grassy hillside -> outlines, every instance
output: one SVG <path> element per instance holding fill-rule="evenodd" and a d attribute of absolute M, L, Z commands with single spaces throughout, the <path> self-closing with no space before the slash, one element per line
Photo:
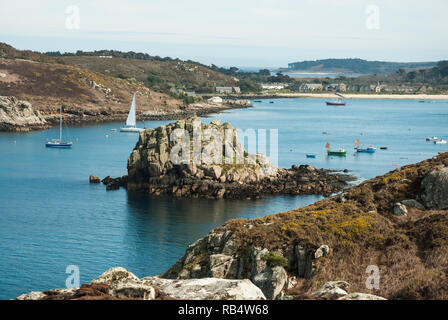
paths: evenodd
<path fill-rule="evenodd" d="M 105 50 L 90 52 L 77 51 L 76 53 L 72 53 L 48 52 L 44 54 L 27 50 L 24 51 L 18 50 L 9 45 L 4 43 L 0 43 L 0 58 L 17 59 L 23 59 L 41 62 L 56 64 L 77 66 L 95 72 L 101 73 L 107 76 L 116 77 L 122 79 L 138 80 L 154 91 L 166 93 L 173 87 L 207 93 L 213 92 L 215 86 L 235 86 L 239 83 L 235 78 L 196 62 L 190 61 L 183 61 L 179 59 L 163 58 L 142 53 L 113 51 L 114 50 Z M 109 56 L 113 58 L 104 58 L 104 56 Z"/>
<path fill-rule="evenodd" d="M 148 110 L 167 111 L 178 109 L 182 106 L 182 102 L 171 97 L 171 96 L 148 89 L 143 83 L 133 79 L 122 79 L 107 75 L 74 65 L 61 64 L 57 57 L 49 57 L 32 51 L 20 51 L 4 44 L 0 44 L 0 73 L 4 75 L 0 79 L 0 95 L 7 96 L 15 96 L 20 99 L 29 101 L 45 115 L 57 111 L 60 105 L 65 105 L 67 109 L 80 110 L 80 117 L 84 112 L 97 113 L 120 113 L 127 114 L 133 94 L 138 90 L 137 100 L 139 112 Z"/>
<path fill-rule="evenodd" d="M 437 62 L 426 62 L 406 63 L 375 61 L 370 61 L 359 59 L 323 59 L 325 60 L 306 61 L 291 63 L 287 66 L 289 71 L 320 72 L 339 72 L 344 73 L 367 74 L 386 74 L 401 69 L 416 69 L 427 68 L 435 66 Z"/>
<path fill-rule="evenodd" d="M 170 87 L 184 88 L 201 92 L 213 92 L 215 86 L 236 86 L 237 82 L 234 78 L 193 62 L 187 62 L 179 60 L 163 59 L 153 59 L 149 60 L 122 58 L 102 58 L 95 56 L 64 56 L 58 58 L 66 64 L 75 65 L 97 72 L 124 79 L 134 78 L 142 82 L 153 90 L 163 92 L 169 92 Z"/>

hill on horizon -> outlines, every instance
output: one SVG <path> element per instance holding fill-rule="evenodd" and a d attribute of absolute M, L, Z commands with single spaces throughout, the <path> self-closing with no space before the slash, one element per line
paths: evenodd
<path fill-rule="evenodd" d="M 376 61 L 369 61 L 357 58 L 348 58 L 346 59 L 327 59 L 289 63 L 287 69 L 281 69 L 281 71 L 301 71 L 309 73 L 350 73 L 366 75 L 369 74 L 387 74 L 402 69 L 406 70 L 431 68 L 437 65 L 437 62 L 398 62 Z"/>
<path fill-rule="evenodd" d="M 184 88 L 188 90 L 194 90 L 199 93 L 210 93 L 214 91 L 214 87 L 219 86 L 238 86 L 238 80 L 231 76 L 222 73 L 198 62 L 188 60 L 188 61 L 166 57 L 152 56 L 146 53 L 124 52 L 113 50 L 82 51 L 80 50 L 74 53 L 60 53 L 59 51 L 42 53 L 29 50 L 18 50 L 7 44 L 0 42 L 0 57 L 12 59 L 22 59 L 55 64 L 76 66 L 112 77 L 131 80 L 134 79 L 142 83 L 147 87 L 157 92 L 169 94 L 171 87 Z"/>
<path fill-rule="evenodd" d="M 164 93 L 157 92 L 146 86 L 143 82 L 133 79 L 123 79 L 93 71 L 78 65 L 72 65 L 48 56 L 28 50 L 24 51 L 18 50 L 4 43 L 0 43 L 0 95 L 5 96 L 14 96 L 21 100 L 29 101 L 34 108 L 42 112 L 44 116 L 58 111 L 60 106 L 64 105 L 75 113 L 91 115 L 99 111 L 108 114 L 126 115 L 129 110 L 133 94 L 138 91 L 137 99 L 140 112 L 149 111 L 170 111 L 177 110 L 182 107 L 182 102 Z"/>

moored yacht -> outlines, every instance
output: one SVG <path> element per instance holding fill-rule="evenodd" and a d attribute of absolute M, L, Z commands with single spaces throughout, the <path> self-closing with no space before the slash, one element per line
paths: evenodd
<path fill-rule="evenodd" d="M 121 127 L 120 130 L 122 132 L 133 132 L 138 133 L 145 130 L 146 129 L 136 127 L 136 107 L 135 98 L 136 94 L 134 94 L 132 102 L 131 108 L 128 115 L 125 127 Z"/>

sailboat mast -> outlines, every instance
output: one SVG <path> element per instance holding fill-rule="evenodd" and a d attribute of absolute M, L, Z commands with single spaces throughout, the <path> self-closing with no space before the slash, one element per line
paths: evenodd
<path fill-rule="evenodd" d="M 61 104 L 60 111 L 60 137 L 59 141 L 62 142 L 62 106 Z"/>

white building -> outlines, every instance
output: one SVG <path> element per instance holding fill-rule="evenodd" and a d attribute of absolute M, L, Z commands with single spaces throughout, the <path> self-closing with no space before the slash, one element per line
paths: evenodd
<path fill-rule="evenodd" d="M 223 103 L 223 99 L 220 97 L 219 97 L 215 96 L 217 97 L 213 97 L 209 99 L 208 98 L 208 102 L 215 103 Z"/>

